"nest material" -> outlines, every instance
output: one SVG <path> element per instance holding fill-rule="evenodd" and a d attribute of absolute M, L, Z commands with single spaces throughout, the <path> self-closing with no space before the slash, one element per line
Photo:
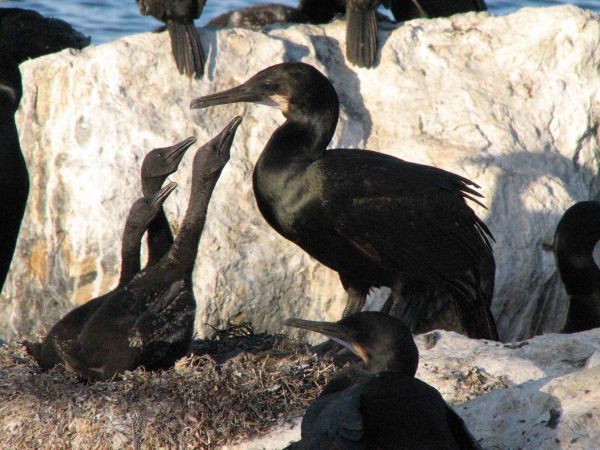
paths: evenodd
<path fill-rule="evenodd" d="M 230 325 L 226 330 L 216 330 L 215 338 L 194 342 L 193 353 L 179 361 L 172 370 L 148 373 L 141 369 L 126 373 L 114 382 L 82 383 L 61 366 L 42 373 L 20 344 L 15 342 L 0 348 L 0 448 L 104 449 L 109 448 L 213 448 L 264 434 L 271 428 L 301 414 L 330 379 L 335 369 L 332 363 L 306 353 L 306 346 L 279 336 L 256 334 L 249 325 Z"/>

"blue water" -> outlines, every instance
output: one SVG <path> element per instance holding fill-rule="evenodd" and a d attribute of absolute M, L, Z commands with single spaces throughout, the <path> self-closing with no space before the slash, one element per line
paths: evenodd
<path fill-rule="evenodd" d="M 126 35 L 148 31 L 161 24 L 150 17 L 141 16 L 138 11 L 138 4 L 133 0 L 4 0 L 0 0 L 0 7 L 17 7 L 35 10 L 46 16 L 60 18 L 68 22 L 81 32 L 92 37 L 92 43 L 100 43 L 110 41 Z M 571 3 L 600 13 L 600 0 L 580 0 L 570 1 L 548 0 L 487 0 L 488 9 L 492 13 L 498 15 L 507 14 L 525 6 L 551 6 L 567 3 Z M 298 0 L 207 0 L 203 13 L 196 23 L 200 27 L 217 15 L 230 10 L 262 3 L 280 3 L 294 6 L 298 4 Z"/>

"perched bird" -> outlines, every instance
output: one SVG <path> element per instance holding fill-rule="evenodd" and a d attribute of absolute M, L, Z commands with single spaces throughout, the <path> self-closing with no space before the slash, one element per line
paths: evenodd
<path fill-rule="evenodd" d="M 155 264 L 142 270 L 127 285 L 113 293 L 100 307 L 88 321 L 77 339 L 60 346 L 61 357 L 69 368 L 86 380 L 110 379 L 119 373 L 142 366 L 149 370 L 168 368 L 187 353 L 192 338 L 196 304 L 193 293 L 192 276 L 199 242 L 206 218 L 206 212 L 212 192 L 222 170 L 229 159 L 232 142 L 241 118 L 237 116 L 214 138 L 199 149 L 195 154 L 192 171 L 192 185 L 187 209 L 177 237 L 166 254 Z"/>
<path fill-rule="evenodd" d="M 201 77 L 204 70 L 205 57 L 200 38 L 194 24 L 194 20 L 200 16 L 205 4 L 205 0 L 137 0 L 142 15 L 150 15 L 165 23 L 170 36 L 173 55 L 179 72 L 191 77 Z"/>
<path fill-rule="evenodd" d="M 22 96 L 22 87 L 21 76 L 18 65 L 23 61 L 70 47 L 79 49 L 89 44 L 90 39 L 77 32 L 67 23 L 61 20 L 45 18 L 35 11 L 17 8 L 0 8 L 0 194 L 3 211 L 0 217 L 0 290 L 1 291 L 11 264 L 29 192 L 29 179 L 26 164 L 21 150 L 18 133 L 14 117 Z"/>
<path fill-rule="evenodd" d="M 392 312 L 417 333 L 437 328 L 454 330 L 476 338 L 499 339 L 489 307 L 493 292 L 495 265 L 490 243 L 491 233 L 465 201 L 481 195 L 474 189 L 476 184 L 458 175 L 433 167 L 411 163 L 385 154 L 359 149 L 325 150 L 334 133 L 339 113 L 339 101 L 335 90 L 327 78 L 312 66 L 302 63 L 282 63 L 263 70 L 238 87 L 192 100 L 191 109 L 238 102 L 253 102 L 278 107 L 287 119 L 271 136 L 254 168 L 253 185 L 258 208 L 268 223 L 281 235 L 295 243 L 323 264 L 337 271 L 349 298 L 343 317 L 362 310 L 369 289 L 374 286 L 391 286 L 393 298 Z"/>
<path fill-rule="evenodd" d="M 360 357 L 362 362 L 341 371 L 326 385 L 321 394 L 307 409 L 302 420 L 301 431 L 302 440 L 290 446 L 289 450 L 338 449 L 375 449 L 406 450 L 425 449 L 468 450 L 481 448 L 468 430 L 460 417 L 449 407 L 436 389 L 415 377 L 419 357 L 417 348 L 410 332 L 402 322 L 381 312 L 361 312 L 346 317 L 338 322 L 316 322 L 297 319 L 287 319 L 286 325 L 321 333 L 333 339 Z"/>
<path fill-rule="evenodd" d="M 176 183 L 171 183 L 151 197 L 143 197 L 134 202 L 129 212 L 123 233 L 121 252 L 121 273 L 117 289 L 91 300 L 69 312 L 52 327 L 42 343 L 33 343 L 25 341 L 26 348 L 42 369 L 47 370 L 62 362 L 59 349 L 63 343 L 77 338 L 87 321 L 114 292 L 128 283 L 140 271 L 140 249 L 142 236 L 168 196 L 176 188 Z"/>
<path fill-rule="evenodd" d="M 387 0 L 394 16 L 397 21 L 403 21 L 418 18 L 427 18 L 446 17 L 454 14 L 472 11 L 485 11 L 487 7 L 484 0 L 454 0 L 450 1 L 446 0 Z"/>
<path fill-rule="evenodd" d="M 562 331 L 569 333 L 582 331 L 600 327 L 600 270 L 594 260 L 593 255 L 594 247 L 600 239 L 600 203 L 596 201 L 583 201 L 575 204 L 568 209 L 560 220 L 555 232 L 554 247 L 556 264 L 570 300 L 566 323 Z"/>
<path fill-rule="evenodd" d="M 212 26 L 231 26 L 251 28 L 260 27 L 277 23 L 301 23 L 322 24 L 331 21 L 335 14 L 345 12 L 345 0 L 300 0 L 298 7 L 293 7 L 285 5 L 269 3 L 270 4 L 261 4 L 224 13 L 212 19 L 208 24 Z"/>
<path fill-rule="evenodd" d="M 75 339 L 80 333 L 87 321 L 96 311 L 115 291 L 129 283 L 140 270 L 140 251 L 142 235 L 148 229 L 148 266 L 155 264 L 169 249 L 173 241 L 170 228 L 162 207 L 163 203 L 175 187 L 175 182 L 161 191 L 162 185 L 169 175 L 176 171 L 186 151 L 197 139 L 189 138 L 170 147 L 154 149 L 147 154 L 143 161 L 141 172 L 142 188 L 144 197 L 136 201 L 130 209 L 123 233 L 121 252 L 121 273 L 117 287 L 106 294 L 91 300 L 69 312 L 54 325 L 41 343 L 24 342 L 26 347 L 42 369 L 47 370 L 62 362 L 58 348 L 61 343 Z"/>
<path fill-rule="evenodd" d="M 90 44 L 91 40 L 89 36 L 85 36 L 76 30 L 68 23 L 60 19 L 44 17 L 36 11 L 18 8 L 2 8 L 0 10 L 0 45 L 4 44 L 6 48 L 18 63 L 44 55 L 57 52 L 67 48 L 81 49 Z"/>
<path fill-rule="evenodd" d="M 27 167 L 21 150 L 18 133 L 14 116 L 18 108 L 22 93 L 21 77 L 17 62 L 7 50 L 0 46 L 0 189 L 0 197 L 2 201 L 2 213 L 0 217 L 0 292 L 3 286 L 10 267 L 26 205 L 29 188 L 29 181 Z"/>

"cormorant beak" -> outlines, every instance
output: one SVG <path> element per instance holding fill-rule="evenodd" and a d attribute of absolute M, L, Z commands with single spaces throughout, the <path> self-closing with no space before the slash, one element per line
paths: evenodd
<path fill-rule="evenodd" d="M 218 105 L 245 102 L 263 102 L 265 99 L 265 94 L 259 91 L 246 83 L 237 87 L 221 92 L 194 99 L 190 104 L 190 109 L 199 109 Z"/>
<path fill-rule="evenodd" d="M 368 362 L 369 357 L 363 346 L 358 342 L 357 331 L 349 327 L 338 322 L 327 322 L 311 321 L 294 318 L 290 318 L 283 323 L 288 326 L 299 328 L 320 333 L 325 335 L 354 353 L 362 359 L 365 363 Z"/>
<path fill-rule="evenodd" d="M 197 141 L 196 137 L 192 136 L 176 144 L 165 151 L 165 159 L 170 163 L 178 164 L 182 158 L 185 152 Z"/>
<path fill-rule="evenodd" d="M 151 218 L 148 223 L 152 221 L 154 217 L 169 195 L 174 191 L 178 184 L 174 182 L 170 182 L 167 186 L 163 187 L 160 191 L 155 194 L 151 201 Z"/>
<path fill-rule="evenodd" d="M 228 154 L 230 149 L 238 127 L 242 121 L 242 116 L 235 116 L 229 123 L 215 138 L 220 140 L 219 144 L 219 148 L 218 152 L 226 151 Z"/>

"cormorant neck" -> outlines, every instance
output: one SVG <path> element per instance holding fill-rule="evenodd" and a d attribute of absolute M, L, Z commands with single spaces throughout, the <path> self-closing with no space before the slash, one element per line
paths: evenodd
<path fill-rule="evenodd" d="M 170 262 L 174 262 L 179 268 L 190 275 L 193 270 L 200 239 L 205 222 L 208 205 L 214 188 L 218 180 L 221 170 L 207 176 L 203 176 L 194 174 L 192 178 L 192 185 L 187 210 L 178 235 L 173 244 L 169 252 Z"/>
<path fill-rule="evenodd" d="M 121 250 L 121 272 L 118 287 L 121 287 L 129 283 L 140 270 L 140 252 L 142 235 L 135 232 L 130 232 L 126 229 L 123 236 L 123 240 Z"/>
<path fill-rule="evenodd" d="M 372 373 L 377 373 L 387 371 L 396 372 L 402 375 L 414 377 L 417 369 L 418 359 L 416 360 L 410 355 L 401 356 L 390 354 L 378 355 L 371 357 L 366 365 L 368 371 Z"/>
<path fill-rule="evenodd" d="M 147 232 L 147 237 L 148 259 L 146 267 L 150 267 L 157 263 L 169 250 L 173 242 L 173 237 L 171 229 L 162 205 L 153 220 L 149 224 Z M 167 177 L 153 177 L 151 178 L 142 178 L 142 189 L 144 197 L 150 197 L 155 195 L 161 188 Z"/>

